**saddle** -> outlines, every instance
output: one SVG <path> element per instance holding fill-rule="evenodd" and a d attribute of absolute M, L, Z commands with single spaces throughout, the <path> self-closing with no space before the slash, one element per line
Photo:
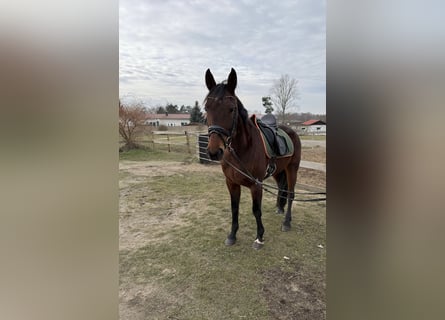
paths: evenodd
<path fill-rule="evenodd" d="M 255 115 L 252 115 L 251 119 L 255 124 L 260 131 L 263 142 L 265 149 L 266 154 L 268 158 L 285 157 L 292 156 L 294 151 L 294 146 L 292 141 L 286 132 L 277 126 L 276 119 L 272 114 L 269 114 L 264 116 L 261 120 L 257 119 Z"/>

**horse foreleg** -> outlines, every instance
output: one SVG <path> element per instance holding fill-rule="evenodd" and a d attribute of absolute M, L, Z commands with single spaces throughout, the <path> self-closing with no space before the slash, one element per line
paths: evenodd
<path fill-rule="evenodd" d="M 291 222 L 292 218 L 291 213 L 292 205 L 295 195 L 295 189 L 297 170 L 291 170 L 293 169 L 289 170 L 286 170 L 287 182 L 287 209 L 282 225 L 281 230 L 284 231 L 289 231 L 291 228 Z"/>
<path fill-rule="evenodd" d="M 251 187 L 252 203 L 252 210 L 256 220 L 257 226 L 257 234 L 256 239 L 253 244 L 253 248 L 256 249 L 261 249 L 264 243 L 263 234 L 264 236 L 264 226 L 263 226 L 261 217 L 262 215 L 261 207 L 262 201 L 262 187 L 260 186 L 255 185 Z"/>
<path fill-rule="evenodd" d="M 240 185 L 234 184 L 228 181 L 226 181 L 227 186 L 230 193 L 231 202 L 232 220 L 231 232 L 230 232 L 225 241 L 225 244 L 228 246 L 235 244 L 236 240 L 236 234 L 238 230 L 239 225 L 238 221 L 239 211 L 239 205 L 241 192 L 241 188 Z"/>

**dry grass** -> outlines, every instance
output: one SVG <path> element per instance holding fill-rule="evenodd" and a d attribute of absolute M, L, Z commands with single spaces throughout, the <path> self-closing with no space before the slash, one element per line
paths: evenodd
<path fill-rule="evenodd" d="M 325 319 L 325 203 L 295 203 L 293 209 L 293 229 L 287 233 L 279 231 L 282 217 L 274 213 L 275 198 L 266 193 L 263 200 L 263 222 L 266 228 L 264 249 L 256 251 L 251 248 L 256 232 L 256 225 L 252 213 L 249 193 L 243 187 L 240 208 L 240 229 L 238 233 L 238 243 L 232 247 L 225 247 L 223 242 L 230 228 L 230 200 L 219 165 L 203 165 L 192 163 L 188 157 L 178 153 L 175 162 L 172 155 L 135 153 L 136 157 L 145 161 L 128 161 L 132 155 L 125 154 L 120 167 L 120 319 L 307 319 Z M 302 170 L 300 180 L 305 175 Z"/>
<path fill-rule="evenodd" d="M 315 162 L 322 163 L 326 163 L 326 148 L 318 146 L 314 147 L 303 147 L 302 150 L 302 160 L 310 161 Z"/>

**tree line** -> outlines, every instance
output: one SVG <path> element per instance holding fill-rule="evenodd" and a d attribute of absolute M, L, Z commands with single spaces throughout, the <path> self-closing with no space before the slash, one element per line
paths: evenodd
<path fill-rule="evenodd" d="M 155 112 L 158 114 L 190 114 L 190 122 L 193 123 L 203 123 L 205 122 L 203 114 L 201 111 L 201 108 L 198 101 L 195 101 L 195 105 L 193 107 L 188 105 L 187 106 L 183 105 L 179 108 L 177 104 L 167 103 L 166 107 L 162 106 L 159 106 L 155 108 Z"/>

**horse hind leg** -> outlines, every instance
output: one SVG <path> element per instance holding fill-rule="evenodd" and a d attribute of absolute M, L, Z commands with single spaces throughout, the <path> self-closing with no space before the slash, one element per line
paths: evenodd
<path fill-rule="evenodd" d="M 297 170 L 292 168 L 286 170 L 287 182 L 287 208 L 285 216 L 282 225 L 281 230 L 286 232 L 290 230 L 291 228 L 291 223 L 292 217 L 291 215 L 292 205 L 295 195 L 295 190 L 294 192 L 296 182 L 297 174 Z"/>
<path fill-rule="evenodd" d="M 277 186 L 279 190 L 278 192 L 276 206 L 277 207 L 276 212 L 278 214 L 284 214 L 284 207 L 287 201 L 287 181 L 286 172 L 282 171 L 275 177 L 276 183 L 277 181 Z"/>

